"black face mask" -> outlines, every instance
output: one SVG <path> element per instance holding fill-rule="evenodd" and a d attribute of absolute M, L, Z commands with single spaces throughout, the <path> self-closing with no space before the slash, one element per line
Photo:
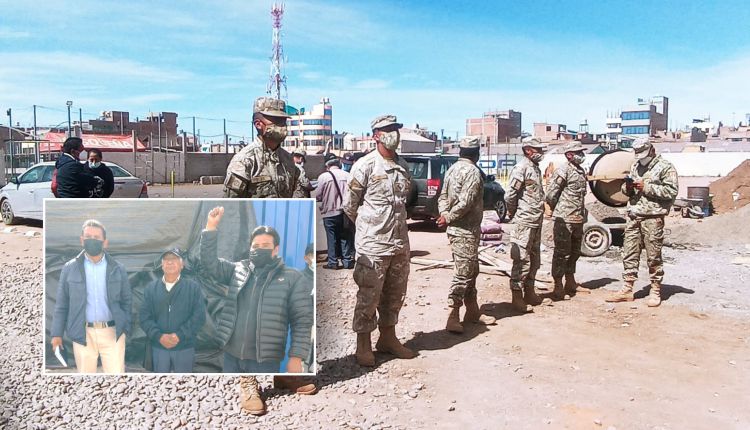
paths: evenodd
<path fill-rule="evenodd" d="M 272 250 L 270 249 L 257 248 L 250 251 L 249 256 L 250 260 L 256 268 L 261 268 L 273 262 L 274 258 L 272 255 Z"/>
<path fill-rule="evenodd" d="M 84 249 L 86 253 L 90 256 L 97 256 L 101 254 L 103 250 L 103 241 L 96 239 L 84 239 Z"/>

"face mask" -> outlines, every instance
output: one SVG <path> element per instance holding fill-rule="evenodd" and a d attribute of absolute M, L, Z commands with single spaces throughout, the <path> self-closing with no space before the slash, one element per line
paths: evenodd
<path fill-rule="evenodd" d="M 96 239 L 84 239 L 84 249 L 86 253 L 90 256 L 97 256 L 101 254 L 103 250 L 103 241 Z"/>
<path fill-rule="evenodd" d="M 396 150 L 398 146 L 400 141 L 399 134 L 396 130 L 392 132 L 385 132 L 381 133 L 379 139 L 382 144 L 389 150 L 394 151 Z"/>
<path fill-rule="evenodd" d="M 265 125 L 265 129 L 263 133 L 263 138 L 268 139 L 274 142 L 283 142 L 287 136 L 287 126 L 278 126 L 274 124 Z"/>
<path fill-rule="evenodd" d="M 272 250 L 270 249 L 257 248 L 250 251 L 249 257 L 251 261 L 256 268 L 260 268 L 269 264 L 273 261 Z"/>
<path fill-rule="evenodd" d="M 304 162 L 300 162 L 295 164 L 299 167 L 304 167 Z"/>
<path fill-rule="evenodd" d="M 531 161 L 538 164 L 543 158 L 545 156 L 541 153 L 535 153 L 530 156 Z"/>
<path fill-rule="evenodd" d="M 98 168 L 101 164 L 101 162 L 93 162 L 89 161 L 89 167 L 94 169 Z"/>
<path fill-rule="evenodd" d="M 580 165 L 584 162 L 586 157 L 585 156 L 584 154 L 575 154 L 573 157 L 573 162 L 578 165 Z"/>
<path fill-rule="evenodd" d="M 653 157 L 644 157 L 646 158 L 639 159 L 639 161 L 640 165 L 645 167 L 646 166 L 653 160 Z"/>

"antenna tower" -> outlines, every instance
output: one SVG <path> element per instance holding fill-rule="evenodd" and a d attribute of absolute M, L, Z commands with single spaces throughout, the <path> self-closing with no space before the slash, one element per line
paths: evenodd
<path fill-rule="evenodd" d="M 282 64 L 284 60 L 283 47 L 281 41 L 281 30 L 284 7 L 283 3 L 280 4 L 274 3 L 271 10 L 271 14 L 273 21 L 273 28 L 272 49 L 270 78 L 267 90 L 267 94 L 275 96 L 278 99 L 282 99 L 282 86 L 284 90 L 284 99 L 286 99 L 286 77 L 283 73 L 282 68 Z"/>

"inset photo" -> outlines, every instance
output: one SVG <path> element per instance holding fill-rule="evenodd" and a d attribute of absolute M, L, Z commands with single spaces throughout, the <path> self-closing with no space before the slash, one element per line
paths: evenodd
<path fill-rule="evenodd" d="M 162 374 L 315 374 L 315 208 L 313 199 L 134 199 L 84 200 L 46 199 L 44 210 L 44 373 L 48 375 L 157 373 Z"/>

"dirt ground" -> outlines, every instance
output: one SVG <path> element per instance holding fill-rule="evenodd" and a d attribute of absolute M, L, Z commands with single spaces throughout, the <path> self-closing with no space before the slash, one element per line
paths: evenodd
<path fill-rule="evenodd" d="M 603 301 L 608 292 L 619 287 L 622 265 L 616 248 L 598 258 L 584 258 L 579 262 L 578 280 L 592 292 L 578 295 L 571 300 L 536 307 L 533 313 L 518 315 L 511 311 L 507 277 L 481 274 L 478 280 L 479 297 L 485 311 L 498 318 L 497 326 L 472 326 L 462 335 L 449 334 L 443 329 L 448 312 L 446 301 L 452 273 L 450 269 L 419 270 L 422 266 L 412 265 L 408 293 L 398 329 L 400 338 L 421 354 L 415 360 L 393 360 L 390 356 L 377 354 L 378 363 L 375 369 L 363 369 L 354 362 L 354 336 L 350 327 L 356 287 L 348 270 L 333 271 L 317 267 L 319 395 L 302 397 L 270 389 L 268 418 L 257 420 L 237 415 L 235 394 L 227 394 L 225 410 L 214 413 L 232 415 L 238 422 L 257 423 L 262 427 L 332 428 L 615 429 L 750 429 L 750 299 L 747 293 L 750 274 L 750 247 L 742 243 L 710 247 L 673 239 L 665 250 L 665 302 L 657 309 L 647 308 L 643 299 L 631 303 L 607 304 Z M 41 262 L 42 237 L 24 237 L 24 231 L 40 231 L 40 224 L 16 226 L 17 232 L 0 234 L 2 264 Z M 419 223 L 411 225 L 412 256 L 442 260 L 451 258 L 446 235 Z M 647 295 L 647 270 L 641 267 L 638 298 Z M 548 272 L 552 249 L 544 250 L 542 272 Z M 675 231 L 687 221 L 670 219 Z"/>

